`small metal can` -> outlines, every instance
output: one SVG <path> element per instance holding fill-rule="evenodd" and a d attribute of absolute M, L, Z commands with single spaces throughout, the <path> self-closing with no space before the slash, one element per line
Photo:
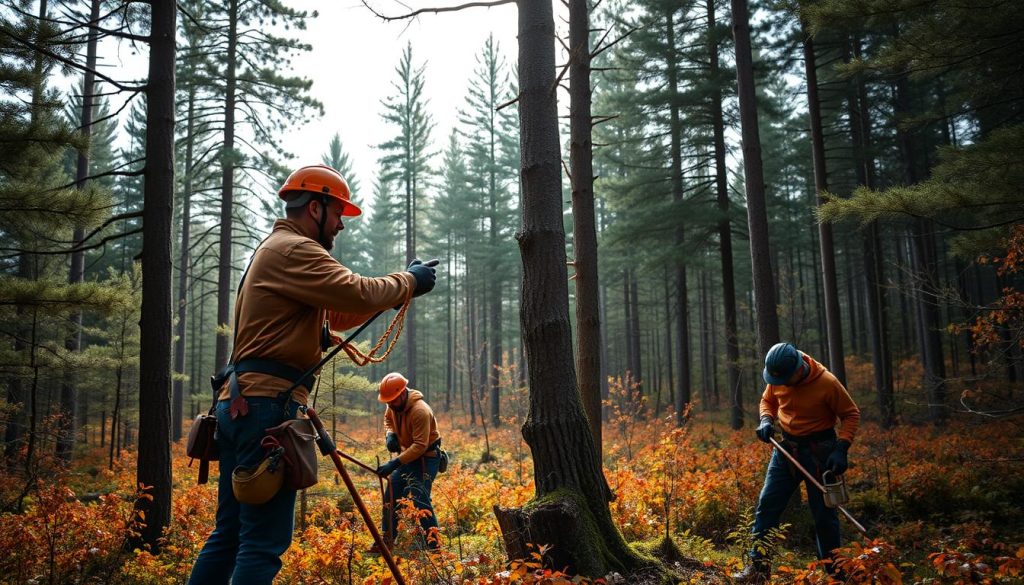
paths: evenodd
<path fill-rule="evenodd" d="M 824 488 L 824 502 L 827 507 L 831 508 L 835 508 L 849 502 L 849 494 L 846 485 L 844 476 L 835 474 L 830 470 L 826 470 L 822 476 L 822 485 Z"/>

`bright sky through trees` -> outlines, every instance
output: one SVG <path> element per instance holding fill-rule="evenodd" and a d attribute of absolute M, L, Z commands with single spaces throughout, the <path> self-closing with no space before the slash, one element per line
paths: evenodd
<path fill-rule="evenodd" d="M 355 171 L 364 190 L 372 184 L 380 154 L 375 147 L 391 133 L 381 118 L 381 100 L 394 93 L 395 69 L 407 41 L 412 43 L 414 60 L 418 67 L 426 62 L 425 93 L 429 101 L 427 107 L 437 124 L 434 134 L 436 151 L 440 151 L 444 144 L 437 139 L 446 137 L 457 120 L 458 110 L 464 107 L 468 82 L 488 35 L 493 33 L 506 60 L 514 65 L 516 53 L 516 11 L 515 4 L 422 16 L 413 21 L 382 22 L 360 3 L 302 0 L 288 3 L 298 9 L 317 10 L 319 14 L 302 36 L 314 49 L 296 62 L 295 73 L 313 80 L 311 95 L 324 104 L 325 117 L 294 129 L 282 138 L 283 147 L 297 155 L 297 164 L 318 163 L 334 132 L 340 133 L 343 147 L 351 156 Z M 409 11 L 397 2 L 378 3 L 373 6 L 386 14 L 399 14 Z M 356 194 L 362 202 L 368 202 L 371 192 Z M 450 4 L 442 2 L 431 4 L 416 2 L 415 7 Z"/>
<path fill-rule="evenodd" d="M 457 121 L 459 108 L 464 108 L 468 83 L 489 34 L 493 34 L 503 58 L 514 68 L 516 60 L 516 9 L 514 4 L 421 16 L 413 20 L 384 22 L 360 2 L 343 1 L 287 0 L 288 7 L 319 13 L 317 18 L 308 20 L 308 28 L 295 36 L 313 47 L 296 60 L 291 73 L 314 80 L 310 94 L 324 105 L 324 115 L 296 125 L 279 138 L 284 149 L 296 156 L 291 167 L 319 163 L 333 135 L 338 132 L 364 191 L 373 184 L 380 154 L 376 147 L 391 132 L 381 118 L 383 99 L 394 93 L 395 70 L 403 49 L 411 41 L 416 67 L 425 66 L 425 92 L 429 110 L 437 125 L 433 134 L 437 153 L 444 146 L 438 137 L 447 137 Z M 119 80 L 145 77 L 148 49 L 108 40 L 100 44 L 100 71 Z M 385 15 L 399 15 L 410 11 L 398 2 L 377 2 L 372 7 Z M 372 193 L 364 192 L 355 194 L 362 203 L 369 203 Z M 121 96 L 112 96 L 112 110 L 121 107 Z M 441 0 L 429 6 L 456 5 L 449 1 Z M 78 79 L 77 75 L 64 81 L 69 88 Z M 415 9 L 428 5 L 418 2 Z"/>

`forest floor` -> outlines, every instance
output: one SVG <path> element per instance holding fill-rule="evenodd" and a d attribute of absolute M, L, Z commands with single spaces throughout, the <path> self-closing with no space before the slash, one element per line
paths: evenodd
<path fill-rule="evenodd" d="M 847 475 L 852 498 L 847 508 L 866 526 L 873 539 L 864 540 L 843 520 L 844 548 L 841 555 L 849 583 L 1021 583 L 1024 565 L 1024 470 L 1020 424 L 974 418 L 937 426 L 901 425 L 886 431 L 867 420 L 850 454 L 853 466 Z M 180 443 L 174 446 L 173 520 L 159 554 L 124 548 L 128 533 L 138 526 L 131 507 L 134 496 L 135 456 L 130 449 L 108 470 L 105 449 L 98 446 L 80 451 L 75 468 L 25 488 L 24 477 L 13 472 L 0 475 L 0 551 L 0 583 L 90 583 L 173 584 L 186 582 L 191 566 L 213 524 L 217 467 L 213 466 L 209 485 L 196 485 L 196 466 L 189 466 Z M 729 583 L 728 574 L 741 567 L 752 514 L 770 452 L 748 429 L 733 431 L 724 422 L 727 412 L 696 412 L 688 425 L 675 429 L 669 416 L 620 417 L 605 426 L 604 458 L 607 478 L 617 497 L 610 509 L 625 538 L 644 551 L 659 549 L 667 533 L 681 555 L 664 559 L 682 583 Z M 547 562 L 541 542 L 534 558 L 507 562 L 492 506 L 521 506 L 533 496 L 532 463 L 515 420 L 484 432 L 466 416 L 439 414 L 439 425 L 453 463 L 434 483 L 434 500 L 443 541 L 442 552 L 429 555 L 412 547 L 410 537 L 400 538 L 396 551 L 408 583 L 482 584 L 571 582 Z M 365 553 L 372 541 L 330 461 L 321 461 L 320 482 L 301 497 L 293 545 L 286 553 L 278 584 L 388 583 L 388 571 L 380 557 Z M 775 583 L 824 583 L 828 581 L 814 559 L 813 529 L 805 501 L 790 503 L 772 571 Z M 374 467 L 385 456 L 379 417 L 338 421 L 335 437 L 341 450 Z M 375 476 L 354 466 L 347 466 L 374 518 L 380 518 L 380 486 Z M 606 583 L 649 583 L 656 579 L 610 574 Z M 404 521 L 399 534 L 407 534 L 413 522 Z M 14 511 L 20 495 L 23 512 Z"/>

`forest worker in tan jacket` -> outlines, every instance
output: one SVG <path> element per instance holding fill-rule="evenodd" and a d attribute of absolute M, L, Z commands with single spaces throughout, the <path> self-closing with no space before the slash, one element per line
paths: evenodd
<path fill-rule="evenodd" d="M 761 441 L 769 443 L 774 434 L 774 424 L 777 420 L 782 428 L 783 444 L 810 474 L 814 474 L 820 480 L 826 470 L 841 476 L 848 467 L 847 453 L 859 428 L 860 412 L 844 386 L 824 366 L 789 343 L 777 343 L 766 354 L 763 378 L 767 384 L 761 399 L 759 409 L 761 417 L 756 434 Z M 760 583 L 770 578 L 770 562 L 763 540 L 770 530 L 778 526 L 782 512 L 804 478 L 779 452 L 773 451 L 757 506 L 753 528 L 754 545 L 749 554 L 749 561 L 742 572 L 732 576 L 739 583 Z M 822 493 L 808 482 L 808 503 L 814 519 L 818 559 L 826 559 L 841 544 L 837 509 L 826 507 Z M 842 425 L 837 433 L 835 428 L 838 421 Z"/>
<path fill-rule="evenodd" d="M 441 460 L 441 439 L 433 412 L 419 391 L 409 388 L 407 379 L 400 373 L 394 372 L 386 375 L 380 382 L 378 400 L 387 405 L 384 416 L 385 442 L 388 452 L 399 453 L 396 457 L 378 467 L 377 472 L 381 477 L 390 477 L 391 492 L 384 507 L 381 531 L 389 547 L 394 541 L 397 519 L 394 509 L 398 498 L 409 497 L 417 509 L 427 511 L 419 519 L 426 549 L 436 550 L 439 544 L 436 528 L 438 524 L 432 505 L 432 484 L 438 473 Z M 380 552 L 375 542 L 369 552 Z"/>
<path fill-rule="evenodd" d="M 321 337 L 325 320 L 332 330 L 340 331 L 362 323 L 376 312 L 403 304 L 408 298 L 429 292 L 434 287 L 434 269 L 415 260 L 405 271 L 378 278 L 360 277 L 328 254 L 338 233 L 343 229 L 342 217 L 356 217 L 362 212 L 351 200 L 351 193 L 345 179 L 331 167 L 317 165 L 300 168 L 290 175 L 278 194 L 286 203 L 286 219 L 278 220 L 267 238 L 258 247 L 239 287 L 234 314 L 235 331 L 234 346 L 229 365 L 218 376 L 222 378 L 216 410 L 220 471 L 216 525 L 198 557 L 189 582 L 194 585 L 269 585 L 281 568 L 280 556 L 291 544 L 296 491 L 282 488 L 269 502 L 259 505 L 240 504 L 233 495 L 231 475 L 235 466 L 256 466 L 265 454 L 260 444 L 266 430 L 296 416 L 297 406 L 305 404 L 315 379 L 312 375 L 288 395 L 284 392 L 321 358 L 323 349 Z"/>

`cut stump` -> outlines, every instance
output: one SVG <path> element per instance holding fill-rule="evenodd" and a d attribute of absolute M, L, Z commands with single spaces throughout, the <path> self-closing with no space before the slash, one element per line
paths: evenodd
<path fill-rule="evenodd" d="M 533 560 L 532 554 L 536 549 L 531 550 L 527 544 L 551 546 L 546 552 L 543 561 L 545 567 L 572 575 L 582 575 L 593 578 L 604 576 L 606 552 L 602 550 L 601 536 L 590 515 L 589 510 L 581 509 L 575 497 L 547 497 L 541 503 L 532 503 L 523 508 L 507 508 L 494 506 L 493 510 L 500 527 L 509 560 Z"/>

